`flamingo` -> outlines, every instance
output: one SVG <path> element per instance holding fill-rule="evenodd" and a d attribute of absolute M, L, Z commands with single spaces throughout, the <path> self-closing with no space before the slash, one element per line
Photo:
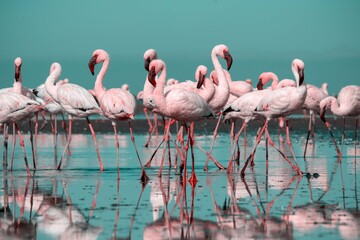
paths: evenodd
<path fill-rule="evenodd" d="M 134 145 L 139 162 L 142 169 L 141 180 L 143 182 L 147 182 L 149 179 L 145 171 L 140 159 L 133 134 L 130 120 L 133 119 L 135 113 L 136 103 L 134 96 L 129 92 L 129 87 L 126 83 L 120 88 L 113 88 L 106 90 L 103 84 L 103 80 L 108 68 L 110 61 L 109 55 L 106 51 L 101 49 L 96 49 L 93 53 L 88 65 L 91 72 L 94 76 L 94 68 L 96 64 L 103 63 L 101 69 L 96 78 L 94 89 L 95 95 L 99 103 L 100 107 L 103 112 L 104 116 L 108 118 L 111 122 L 113 126 L 116 142 L 116 146 L 118 158 L 118 170 L 119 168 L 119 143 L 116 125 L 116 122 L 119 121 L 128 120 L 131 135 L 131 139 Z"/>
<path fill-rule="evenodd" d="M 204 166 L 204 171 L 208 171 L 208 162 L 210 158 L 214 144 L 217 134 L 217 130 L 219 126 L 221 118 L 221 111 L 227 102 L 230 95 L 230 88 L 223 69 L 218 57 L 225 59 L 227 63 L 227 70 L 230 69 L 233 61 L 232 57 L 227 46 L 223 44 L 219 44 L 213 48 L 211 53 L 211 57 L 218 80 L 218 84 L 215 88 L 215 93 L 213 97 L 209 103 L 210 108 L 217 114 L 219 115 L 218 121 L 213 133 L 213 137 L 210 149 L 208 153 L 208 157 Z M 217 163 L 212 159 L 219 168 L 221 169 Z"/>
<path fill-rule="evenodd" d="M 149 127 L 148 134 L 149 132 L 149 137 L 144 147 L 148 147 L 148 145 L 151 139 L 152 134 L 157 130 L 157 117 L 156 113 L 153 113 L 154 123 L 154 125 L 152 124 L 148 114 L 148 110 L 152 110 L 153 109 L 153 105 L 152 103 L 153 99 L 152 97 L 154 89 L 154 87 L 146 78 L 144 85 L 142 95 L 142 97 L 144 108 L 143 110 L 145 115 L 148 122 Z M 157 59 L 157 53 L 155 49 L 150 49 L 146 50 L 143 56 L 144 60 L 144 67 L 146 71 L 149 71 L 149 65 L 152 60 Z"/>
<path fill-rule="evenodd" d="M 196 186 L 197 179 L 195 174 L 194 157 L 193 152 L 194 134 L 193 130 L 194 126 L 194 121 L 199 120 L 205 117 L 213 116 L 213 112 L 204 99 L 196 93 L 179 88 L 176 88 L 170 91 L 165 94 L 164 92 L 166 77 L 166 64 L 161 60 L 157 59 L 152 61 L 149 66 L 148 80 L 155 88 L 153 98 L 154 96 L 155 111 L 162 115 L 173 119 L 180 122 L 188 131 L 188 144 L 190 143 L 192 158 L 192 173 L 189 181 L 192 186 Z M 165 130 L 164 141 L 168 141 L 168 133 L 171 122 L 169 120 Z M 185 177 L 186 175 L 186 160 L 183 158 L 183 165 L 185 169 Z M 162 160 L 159 172 L 160 177 L 163 164 L 163 158 Z M 154 79 L 160 72 L 160 74 L 157 80 Z"/>
<path fill-rule="evenodd" d="M 254 112 L 255 113 L 265 117 L 266 120 L 263 126 L 258 135 L 256 143 L 253 150 L 241 171 L 241 175 L 243 176 L 248 165 L 249 161 L 253 159 L 256 149 L 256 148 L 259 143 L 264 130 L 266 131 L 266 135 L 270 145 L 276 148 L 279 152 L 289 163 L 294 170 L 302 177 L 302 173 L 296 161 L 294 154 L 293 153 L 294 160 L 297 166 L 294 166 L 292 162 L 279 150 L 275 146 L 269 135 L 267 128 L 268 122 L 273 118 L 282 117 L 286 117 L 302 107 L 304 103 L 306 96 L 307 89 L 304 80 L 304 64 L 302 60 L 298 59 L 294 59 L 292 62 L 292 71 L 295 77 L 296 81 L 297 87 L 287 87 L 276 89 L 272 91 L 268 94 L 264 96 L 256 108 Z M 291 142 L 288 142 L 289 147 L 292 149 Z M 288 124 L 286 124 L 287 128 L 288 133 Z"/>
<path fill-rule="evenodd" d="M 36 97 L 31 90 L 27 89 L 28 88 L 23 87 L 22 82 L 22 73 L 21 75 L 22 60 L 19 56 L 14 60 L 15 70 L 15 74 L 13 86 L 12 88 L 5 88 L 0 90 L 0 92 L 15 92 L 23 95 L 35 101 L 37 101 Z M 23 119 L 27 118 L 28 119 L 30 135 L 31 146 L 32 152 L 32 156 L 34 169 L 36 169 L 36 144 L 38 124 L 37 115 L 38 117 L 37 112 L 29 112 L 29 116 L 23 118 Z M 31 119 L 34 115 L 34 113 L 36 117 L 35 124 L 35 143 L 34 145 L 33 138 Z M 13 134 L 13 140 L 12 157 L 11 161 L 13 162 L 14 155 L 15 139 L 15 131 Z M 15 126 L 13 122 L 13 129 L 15 129 Z"/>
<path fill-rule="evenodd" d="M 94 131 L 91 123 L 87 116 L 95 114 L 102 114 L 102 112 L 94 97 L 91 94 L 91 93 L 84 88 L 78 85 L 70 83 L 65 84 L 61 85 L 55 84 L 57 80 L 61 74 L 61 65 L 56 62 L 51 65 L 51 69 L 54 69 L 48 77 L 45 82 L 45 88 L 48 93 L 56 102 L 60 104 L 69 115 L 69 128 L 68 139 L 61 158 L 57 168 L 59 171 L 61 168 L 62 160 L 71 142 L 72 120 L 73 117 L 82 118 L 86 118 L 89 127 L 92 135 L 100 167 L 100 171 L 104 171 L 104 166 L 98 149 L 98 145 L 96 139 L 96 135 Z"/>
<path fill-rule="evenodd" d="M 61 113 L 63 120 L 63 127 L 66 133 L 66 127 L 64 117 L 64 110 L 61 105 L 54 100 L 47 92 L 45 88 L 45 84 L 44 83 L 32 90 L 32 91 L 38 99 L 43 102 L 44 108 L 44 110 L 48 112 L 50 116 L 50 121 L 52 129 L 53 138 L 54 144 L 54 159 L 57 159 L 57 137 L 58 133 L 57 122 L 57 115 Z M 68 79 L 63 79 L 65 80 L 59 80 L 56 84 L 60 85 L 69 83 Z M 50 69 L 50 74 L 52 73 L 51 72 L 55 69 Z M 70 155 L 70 151 L 68 148 L 68 155 Z M 54 124 L 52 119 L 54 116 Z"/>
<path fill-rule="evenodd" d="M 309 124 L 306 143 L 303 156 L 305 157 L 309 138 L 311 130 L 312 131 L 314 131 L 315 119 L 315 113 L 318 114 L 320 113 L 320 101 L 328 96 L 327 87 L 327 83 L 324 83 L 321 88 L 319 88 L 313 85 L 307 84 L 307 95 L 304 103 L 303 108 L 309 110 L 310 114 L 309 119 Z"/>
<path fill-rule="evenodd" d="M 30 99 L 18 93 L 14 92 L 0 92 L 0 123 L 4 124 L 4 136 L 5 134 L 4 140 L 5 152 L 7 148 L 7 124 L 12 122 L 18 135 L 20 140 L 19 143 L 21 147 L 23 152 L 25 165 L 26 167 L 27 175 L 30 176 L 30 172 L 29 168 L 25 149 L 24 144 L 24 140 L 20 131 L 18 127 L 17 122 L 18 121 L 29 116 L 29 113 L 33 113 L 37 111 L 42 108 L 40 104 L 36 101 Z M 7 166 L 7 159 L 5 156 L 3 165 L 5 169 Z"/>
<path fill-rule="evenodd" d="M 320 109 L 320 117 L 327 127 L 329 131 L 335 145 L 337 153 L 339 157 L 339 160 L 341 160 L 342 154 L 337 145 L 332 133 L 330 124 L 326 121 L 325 117 L 325 113 L 327 109 L 331 110 L 334 115 L 340 116 L 344 118 L 343 124 L 345 125 L 345 118 L 351 116 L 356 117 L 355 134 L 355 145 L 356 143 L 356 133 L 358 125 L 360 112 L 360 86 L 354 85 L 349 85 L 342 88 L 338 94 L 337 98 L 330 96 L 327 97 L 322 100 L 319 105 Z M 344 125 L 343 127 L 343 131 L 342 135 L 344 136 Z"/>

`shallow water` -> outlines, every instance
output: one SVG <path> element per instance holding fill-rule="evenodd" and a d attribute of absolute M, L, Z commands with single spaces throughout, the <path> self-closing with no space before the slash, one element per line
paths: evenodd
<path fill-rule="evenodd" d="M 254 126 L 247 131 L 247 142 L 240 138 L 240 167 L 235 167 L 234 173 L 227 175 L 225 170 L 220 170 L 210 161 L 208 173 L 202 170 L 207 156 L 197 147 L 194 148 L 195 166 L 198 182 L 195 188 L 182 179 L 178 168 L 170 168 L 166 157 L 161 179 L 158 175 L 162 152 L 162 147 L 156 155 L 151 165 L 146 171 L 150 179 L 146 185 L 139 181 L 141 171 L 128 130 L 120 135 L 120 181 L 117 180 L 118 172 L 114 137 L 111 132 L 97 133 L 100 153 L 106 169 L 101 173 L 90 133 L 74 133 L 71 145 L 72 155 L 64 160 L 62 171 L 55 170 L 65 144 L 65 135 L 61 133 L 58 137 L 58 159 L 54 161 L 53 137 L 48 133 L 40 134 L 38 138 L 38 167 L 31 178 L 27 178 L 20 147 L 16 145 L 14 168 L 12 172 L 1 171 L 1 187 L 0 238 L 18 238 L 27 237 L 39 239 L 95 239 L 130 238 L 137 239 L 185 238 L 212 239 L 248 238 L 323 239 L 355 239 L 360 237 L 359 183 L 358 177 L 360 168 L 353 140 L 353 128 L 347 131 L 342 151 L 344 156 L 339 163 L 335 149 L 327 131 L 320 127 L 316 130 L 316 139 L 310 141 L 306 161 L 302 158 L 306 135 L 302 118 L 299 122 L 294 121 L 291 139 L 300 168 L 305 173 L 303 177 L 297 176 L 288 163 L 273 148 L 269 149 L 269 169 L 266 175 L 266 158 L 265 141 L 261 141 L 255 156 L 255 166 L 247 169 L 244 179 L 240 177 L 240 171 L 254 144 L 256 131 Z M 216 140 L 213 155 L 222 165 L 227 166 L 230 155 L 230 143 L 228 131 L 222 130 Z M 149 147 L 144 147 L 148 135 L 136 128 L 135 138 L 142 164 L 150 158 L 162 136 L 154 137 Z M 206 130 L 196 132 L 196 143 L 205 149 L 209 150 L 213 132 Z M 273 128 L 270 132 L 276 145 L 292 160 L 291 154 L 285 141 L 278 141 L 277 129 Z M 30 165 L 32 167 L 31 152 L 28 133 L 24 137 Z M 173 142 L 171 145 L 171 160 L 174 164 L 176 152 Z M 334 134 L 337 139 L 341 139 L 341 130 L 335 125 Z M 191 155 L 189 152 L 187 168 L 189 178 L 191 171 Z M 142 127 L 146 130 L 146 122 Z"/>

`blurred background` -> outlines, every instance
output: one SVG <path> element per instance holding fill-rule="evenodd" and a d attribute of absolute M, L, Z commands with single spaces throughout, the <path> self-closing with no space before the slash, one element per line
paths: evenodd
<path fill-rule="evenodd" d="M 14 59 L 19 56 L 23 59 L 22 73 L 24 86 L 34 88 L 45 81 L 51 64 L 56 61 L 63 66 L 62 78 L 68 78 L 72 82 L 88 88 L 93 88 L 95 77 L 91 75 L 87 65 L 93 51 L 98 48 L 105 49 L 110 54 L 111 62 L 104 83 L 107 88 L 119 87 L 124 83 L 129 83 L 131 92 L 135 95 L 143 88 L 146 75 L 143 65 L 143 53 L 149 48 L 154 48 L 167 65 L 168 75 L 181 81 L 194 78 L 194 73 L 197 66 L 203 64 L 213 70 L 210 54 L 215 45 L 222 43 L 227 45 L 234 59 L 233 67 L 230 72 L 234 80 L 251 78 L 255 87 L 259 74 L 265 71 L 273 71 L 281 78 L 294 78 L 291 69 L 291 60 L 300 57 L 305 63 L 305 82 L 319 86 L 324 82 L 329 83 L 329 94 L 336 95 L 342 86 L 359 83 L 357 72 L 360 61 L 360 1 L 356 0 L 341 1 L 329 0 L 311 1 L 279 0 L 275 1 L 259 0 L 248 1 L 232 0 L 163 1 L 129 0 L 125 1 L 111 0 L 102 1 L 82 0 L 43 1 L 39 0 L 14 0 L 0 2 L 0 88 L 12 86 L 14 71 Z M 96 74 L 100 69 L 98 65 Z"/>

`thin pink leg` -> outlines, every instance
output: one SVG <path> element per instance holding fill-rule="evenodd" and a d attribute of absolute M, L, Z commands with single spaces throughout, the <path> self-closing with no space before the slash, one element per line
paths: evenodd
<path fill-rule="evenodd" d="M 310 116 L 309 121 L 308 128 L 307 137 L 305 145 L 305 147 L 303 155 L 304 159 L 306 156 L 308 142 L 310 135 L 312 127 L 312 120 Z"/>
<path fill-rule="evenodd" d="M 4 144 L 3 142 L 4 146 L 3 159 L 3 169 L 7 169 L 8 165 L 8 124 L 6 123 L 4 123 L 3 126 Z"/>
<path fill-rule="evenodd" d="M 35 151 L 33 139 L 33 135 L 32 128 L 31 119 L 29 118 L 28 122 L 29 124 L 30 138 L 32 153 L 33 164 L 33 168 L 36 169 L 36 162 Z"/>
<path fill-rule="evenodd" d="M 19 137 L 19 143 L 23 152 L 24 160 L 26 168 L 28 178 L 29 177 L 31 176 L 30 171 L 28 164 L 25 148 L 24 144 L 24 140 L 18 127 L 17 123 L 15 123 L 15 127 Z"/>
<path fill-rule="evenodd" d="M 166 152 L 167 143 L 169 139 L 168 134 L 171 123 L 171 122 L 170 118 L 169 121 L 166 122 L 165 127 L 164 136 L 163 138 L 164 142 L 163 153 L 161 161 L 159 170 L 158 177 L 161 177 L 162 176 L 162 172 L 164 161 L 165 156 Z"/>
<path fill-rule="evenodd" d="M 284 159 L 288 162 L 295 172 L 297 172 L 299 176 L 302 176 L 302 173 L 299 167 L 294 165 L 290 160 L 290 159 L 286 157 L 284 153 L 279 149 L 276 147 L 273 141 L 270 136 L 269 132 L 268 131 L 266 127 L 266 134 L 268 141 L 269 145 L 276 149 Z"/>
<path fill-rule="evenodd" d="M 289 147 L 293 157 L 295 164 L 296 162 L 297 168 L 299 168 L 300 169 L 295 155 L 293 149 L 290 136 L 289 127 L 289 121 L 287 118 L 285 122 L 286 124 L 286 135 L 287 143 Z M 311 115 L 310 116 L 311 118 Z"/>
<path fill-rule="evenodd" d="M 116 153 L 117 159 L 117 165 L 118 177 L 118 181 L 120 178 L 120 161 L 119 144 L 118 134 L 117 131 L 116 122 L 114 122 L 112 121 L 113 128 L 114 132 L 115 140 Z"/>
<path fill-rule="evenodd" d="M 69 132 L 67 138 L 67 142 L 64 149 L 63 153 L 61 157 L 58 165 L 57 170 L 60 170 L 61 169 L 62 161 L 65 155 L 65 154 L 69 148 L 70 143 L 72 138 L 72 119 L 73 118 L 69 117 L 69 130 L 68 128 Z"/>
<path fill-rule="evenodd" d="M 11 162 L 10 170 L 12 171 L 13 167 L 14 157 L 15 152 L 16 138 L 16 130 L 15 123 L 13 123 L 13 134 L 12 147 Z"/>
<path fill-rule="evenodd" d="M 243 177 L 245 174 L 246 169 L 251 160 L 252 161 L 253 161 L 256 150 L 257 147 L 261 140 L 262 135 L 264 131 L 267 126 L 268 122 L 268 119 L 266 119 L 266 120 L 258 135 L 256 139 L 256 142 L 254 147 L 251 153 L 247 159 L 241 171 L 240 175 Z"/>
<path fill-rule="evenodd" d="M 37 148 L 38 132 L 39 125 L 38 121 L 39 123 L 38 118 L 38 113 L 39 112 L 35 113 L 35 125 L 34 129 L 35 133 L 34 145 L 34 149 L 35 161 L 37 165 L 38 163 L 38 158 L 37 160 L 38 155 L 37 154 Z"/>
<path fill-rule="evenodd" d="M 190 179 L 188 180 L 191 186 L 194 187 L 196 186 L 196 184 L 198 181 L 196 177 L 195 170 L 195 165 L 194 160 L 195 162 L 194 155 L 193 145 L 194 143 L 194 122 L 192 122 L 188 128 L 189 135 L 188 141 L 190 141 L 191 152 L 192 160 L 192 173 Z"/>
<path fill-rule="evenodd" d="M 331 130 L 331 126 L 326 120 L 324 116 L 319 118 L 324 122 L 324 123 L 328 129 L 331 136 L 337 152 L 338 160 L 340 163 L 342 158 L 342 154 L 340 150 L 341 149 L 339 149 L 335 139 Z"/>
<path fill-rule="evenodd" d="M 218 128 L 220 124 L 222 113 L 222 111 L 219 115 L 217 124 L 213 133 L 213 137 L 211 145 L 210 150 L 207 155 L 208 155 L 208 156 L 208 157 L 204 166 L 204 171 L 207 171 L 208 169 L 208 164 L 210 157 L 212 153 L 213 148 L 217 134 Z M 221 165 L 221 164 L 217 162 L 218 163 L 214 162 L 217 165 L 215 166 Z M 224 169 L 224 167 L 220 167 L 222 168 L 218 168 L 220 169 Z"/>
<path fill-rule="evenodd" d="M 94 142 L 95 147 L 99 162 L 100 167 L 100 171 L 103 171 L 104 169 L 104 168 L 101 157 L 100 156 L 99 150 L 98 149 L 98 145 L 97 143 L 95 131 L 94 131 L 91 123 L 87 117 L 86 119 L 92 135 L 92 138 Z"/>
<path fill-rule="evenodd" d="M 143 165 L 140 159 L 140 158 L 136 145 L 134 136 L 131 124 L 130 120 L 129 122 L 128 120 L 129 126 L 131 137 L 131 139 L 133 143 L 137 156 L 138 160 L 142 170 L 142 173 L 140 179 L 143 183 L 147 182 L 149 179 L 149 177 L 147 175 Z"/>
<path fill-rule="evenodd" d="M 233 146 L 230 153 L 231 154 L 230 157 L 226 173 L 228 174 L 232 173 L 233 169 L 232 166 L 234 165 L 232 164 L 234 157 L 236 145 L 239 140 L 240 135 L 242 131 L 243 131 L 246 126 L 247 123 L 244 121 L 241 127 L 237 133 L 234 138 Z"/>

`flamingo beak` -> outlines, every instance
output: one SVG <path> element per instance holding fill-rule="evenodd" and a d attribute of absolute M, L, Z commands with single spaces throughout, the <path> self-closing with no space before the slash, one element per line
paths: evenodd
<path fill-rule="evenodd" d="M 324 106 L 320 111 L 319 115 L 321 120 L 324 122 L 326 122 L 325 118 L 326 106 Z"/>
<path fill-rule="evenodd" d="M 96 62 L 97 56 L 93 56 L 89 61 L 88 66 L 92 74 L 93 76 L 94 74 L 94 69 Z"/>
<path fill-rule="evenodd" d="M 151 84 L 155 87 L 156 87 L 156 83 L 155 78 L 156 76 L 155 67 L 153 67 L 149 70 L 148 75 L 148 79 Z"/>
<path fill-rule="evenodd" d="M 298 70 L 299 76 L 299 86 L 302 85 L 302 84 L 304 80 L 304 69 L 300 69 Z"/>
<path fill-rule="evenodd" d="M 259 81 L 257 85 L 257 89 L 259 90 L 263 90 L 263 86 L 262 79 L 259 79 Z"/>
<path fill-rule="evenodd" d="M 130 119 L 134 119 L 134 114 L 127 114 L 127 117 Z"/>
<path fill-rule="evenodd" d="M 144 66 L 145 70 L 149 72 L 149 66 L 151 61 L 150 58 L 148 58 L 144 60 Z"/>
<path fill-rule="evenodd" d="M 227 70 L 229 71 L 232 65 L 233 59 L 230 53 L 226 51 L 224 51 L 224 56 L 227 63 Z"/>
<path fill-rule="evenodd" d="M 205 79 L 205 75 L 200 72 L 199 73 L 199 80 L 197 84 L 197 89 L 200 89 L 201 87 L 204 83 Z"/>
<path fill-rule="evenodd" d="M 20 77 L 21 68 L 21 64 L 20 66 L 15 66 L 15 81 L 18 82 Z"/>

